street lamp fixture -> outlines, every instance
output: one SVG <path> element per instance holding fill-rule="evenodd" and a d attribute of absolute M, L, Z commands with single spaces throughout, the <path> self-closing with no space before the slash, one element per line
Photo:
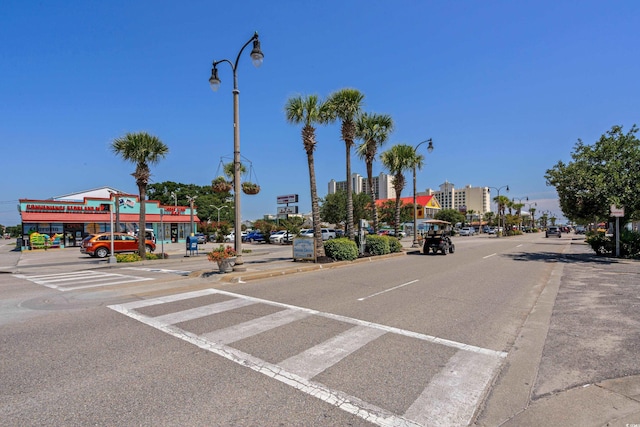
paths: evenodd
<path fill-rule="evenodd" d="M 419 245 L 417 238 L 417 207 L 416 184 L 416 168 L 417 160 L 413 165 L 413 203 L 414 207 L 413 220 L 413 239 L 412 248 L 419 247 Z M 417 157 L 417 151 L 420 145 L 424 143 L 428 142 L 427 152 L 431 153 L 434 148 L 431 137 L 429 139 L 419 142 L 414 148 L 414 153 Z"/>
<path fill-rule="evenodd" d="M 498 188 L 496 187 L 486 187 L 489 189 L 495 189 L 497 192 L 497 197 L 498 203 L 497 201 L 498 209 L 498 230 L 496 233 L 496 237 L 500 237 L 501 233 L 500 229 L 501 227 L 501 219 L 502 217 L 500 207 L 500 192 L 504 187 L 506 190 L 506 192 L 509 192 L 509 187 L 510 186 L 506 185 Z M 503 232 L 504 230 L 504 220 L 503 222 Z"/>
<path fill-rule="evenodd" d="M 235 267 L 244 265 L 242 254 L 242 233 L 241 226 L 240 173 L 241 165 L 240 144 L 239 103 L 239 94 L 237 73 L 237 69 L 240 57 L 242 53 L 249 44 L 253 43 L 253 48 L 250 54 L 254 67 L 258 67 L 263 63 L 264 56 L 261 49 L 257 31 L 253 36 L 243 45 L 233 63 L 229 59 L 224 59 L 217 61 L 213 60 L 211 75 L 209 82 L 212 90 L 216 92 L 220 86 L 221 82 L 219 77 L 217 68 L 218 64 L 225 62 L 231 66 L 233 74 L 233 115 L 234 137 L 234 176 L 233 180 L 234 194 L 235 224 L 234 222 L 234 248 L 237 254 L 234 270 L 243 270 L 243 267 Z"/>
<path fill-rule="evenodd" d="M 174 206 L 178 207 L 177 206 L 177 194 L 175 192 L 171 192 L 170 195 L 174 200 Z"/>
<path fill-rule="evenodd" d="M 228 208 L 229 207 L 225 205 L 218 207 L 213 205 L 209 205 L 209 206 L 214 208 L 217 209 L 217 218 L 218 226 L 219 228 L 220 218 L 220 210 L 226 208 Z"/>

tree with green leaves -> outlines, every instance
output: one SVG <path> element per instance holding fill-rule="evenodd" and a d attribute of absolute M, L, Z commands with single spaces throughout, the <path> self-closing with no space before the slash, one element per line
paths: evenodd
<path fill-rule="evenodd" d="M 347 210 L 346 235 L 349 239 L 353 240 L 355 236 L 354 231 L 353 206 L 353 192 L 351 180 L 351 148 L 353 147 L 356 136 L 356 121 L 361 111 L 364 99 L 364 95 L 356 89 L 346 88 L 333 93 L 329 98 L 328 102 L 332 118 L 341 120 L 341 137 L 345 143 L 346 151 L 346 180 L 347 202 Z"/>
<path fill-rule="evenodd" d="M 310 95 L 305 97 L 301 96 L 294 97 L 288 100 L 285 106 L 286 121 L 291 124 L 302 125 L 302 141 L 304 149 L 307 155 L 309 174 L 310 190 L 314 236 L 314 243 L 317 257 L 324 257 L 325 255 L 323 242 L 321 233 L 320 214 L 318 199 L 314 159 L 314 153 L 317 143 L 315 126 L 328 123 L 330 117 L 330 110 L 327 103 L 323 102 L 315 95 Z"/>
<path fill-rule="evenodd" d="M 553 168 L 546 171 L 545 178 L 548 185 L 555 187 L 559 197 L 559 202 L 563 213 L 568 219 L 578 222 L 596 222 L 608 220 L 610 213 L 610 206 L 614 205 L 625 208 L 625 217 L 623 221 L 640 218 L 640 145 L 640 141 L 637 137 L 638 128 L 634 125 L 626 134 L 621 126 L 614 126 L 592 145 L 587 145 L 579 139 L 571 155 L 572 161 L 566 164 L 560 160 Z"/>
<path fill-rule="evenodd" d="M 371 206 L 374 232 L 378 232 L 378 217 L 376 205 L 376 197 L 373 187 L 373 163 L 376 157 L 378 149 L 384 145 L 393 129 L 393 121 L 391 116 L 382 114 L 372 114 L 364 113 L 358 117 L 356 124 L 356 137 L 362 140 L 362 144 L 357 149 L 358 156 L 365 161 L 367 176 L 368 189 L 371 199 Z"/>
<path fill-rule="evenodd" d="M 394 227 L 395 235 L 399 235 L 401 193 L 406 185 L 405 173 L 411 171 L 416 163 L 416 154 L 415 150 L 412 146 L 404 144 L 399 144 L 392 147 L 388 150 L 382 153 L 380 158 L 383 165 L 389 172 L 393 176 L 392 180 L 392 184 L 396 194 L 395 204 L 396 214 Z"/>
<path fill-rule="evenodd" d="M 465 216 L 462 213 L 455 209 L 442 209 L 434 215 L 434 219 L 445 221 L 449 222 L 454 225 L 457 223 L 461 223 L 465 220 Z"/>
<path fill-rule="evenodd" d="M 321 200 L 320 215 L 323 221 L 332 224 L 345 224 L 347 219 L 346 196 L 346 191 L 339 189 L 336 193 L 328 194 L 325 198 Z M 353 198 L 353 209 L 355 222 L 361 219 L 370 220 L 370 205 L 371 201 L 369 197 L 366 193 L 356 193 Z"/>
<path fill-rule="evenodd" d="M 117 138 L 112 142 L 111 147 L 112 152 L 122 157 L 126 161 L 136 164 L 136 168 L 132 175 L 135 179 L 139 191 L 140 207 L 139 225 L 140 237 L 144 236 L 144 231 L 146 228 L 146 190 L 150 180 L 151 174 L 149 166 L 156 164 L 168 154 L 169 149 L 160 139 L 145 132 L 128 133 L 123 137 Z M 140 238 L 138 247 L 139 253 L 142 259 L 146 259 L 145 242 L 145 238 Z"/>

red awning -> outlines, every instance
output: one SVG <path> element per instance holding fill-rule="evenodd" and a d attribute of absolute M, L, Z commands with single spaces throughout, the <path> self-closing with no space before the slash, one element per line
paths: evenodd
<path fill-rule="evenodd" d="M 111 219 L 110 213 L 63 213 L 21 212 L 22 223 L 90 223 L 94 222 L 103 223 L 108 223 Z M 168 223 L 190 223 L 190 215 L 163 215 L 163 222 Z M 139 215 L 135 214 L 120 214 L 119 217 L 120 222 L 135 223 L 139 222 Z M 146 222 L 156 223 L 160 223 L 161 219 L 159 214 L 146 214 L 145 217 Z M 200 222 L 198 217 L 194 215 L 194 222 Z"/>
<path fill-rule="evenodd" d="M 416 196 L 416 203 L 421 206 L 427 206 L 431 200 L 435 196 L 431 195 L 426 196 Z M 402 204 L 413 204 L 413 195 L 408 197 L 404 197 L 400 198 Z M 385 202 L 389 201 L 393 201 L 395 204 L 395 198 L 390 199 L 382 199 L 376 200 L 376 206 L 382 206 Z"/>

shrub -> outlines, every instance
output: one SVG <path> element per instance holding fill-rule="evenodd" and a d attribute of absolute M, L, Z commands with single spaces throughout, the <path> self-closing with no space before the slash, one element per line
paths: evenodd
<path fill-rule="evenodd" d="M 169 254 L 165 253 L 147 253 L 147 260 L 166 259 L 170 258 L 169 257 Z"/>
<path fill-rule="evenodd" d="M 386 237 L 389 243 L 390 252 L 393 253 L 401 252 L 402 250 L 402 245 L 400 242 L 400 240 L 395 237 L 391 236 L 383 236 Z"/>
<path fill-rule="evenodd" d="M 604 255 L 614 253 L 615 249 L 615 243 L 608 237 L 603 233 L 594 233 L 587 236 L 585 240 L 587 244 L 589 244 L 596 254 L 600 255 Z"/>
<path fill-rule="evenodd" d="M 365 251 L 373 255 L 382 255 L 387 254 L 391 252 L 389 241 L 389 236 L 367 235 L 366 242 Z"/>
<path fill-rule="evenodd" d="M 125 254 L 117 254 L 115 255 L 117 262 L 134 262 L 141 261 L 141 256 L 137 253 L 129 253 Z"/>
<path fill-rule="evenodd" d="M 324 242 L 325 253 L 329 257 L 339 261 L 344 260 L 353 260 L 357 259 L 358 255 L 358 250 L 355 242 L 347 238 L 335 238 Z"/>

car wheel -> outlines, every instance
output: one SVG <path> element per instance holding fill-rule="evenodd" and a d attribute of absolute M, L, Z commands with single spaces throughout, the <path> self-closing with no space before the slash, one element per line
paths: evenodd
<path fill-rule="evenodd" d="M 146 245 L 145 248 L 147 253 L 149 253 L 153 252 L 153 248 L 150 245 Z"/>
<path fill-rule="evenodd" d="M 100 247 L 95 251 L 95 255 L 100 258 L 105 258 L 109 253 L 108 249 L 104 247 Z"/>
<path fill-rule="evenodd" d="M 455 251 L 455 245 L 451 245 L 449 249 L 449 253 L 454 253 Z"/>

